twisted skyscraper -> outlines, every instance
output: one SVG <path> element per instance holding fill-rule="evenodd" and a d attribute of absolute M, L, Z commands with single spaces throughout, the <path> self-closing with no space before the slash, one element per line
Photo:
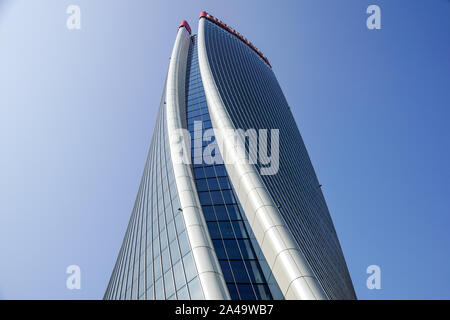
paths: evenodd
<path fill-rule="evenodd" d="M 183 20 L 178 30 L 146 164 L 135 204 L 122 246 L 105 295 L 105 299 L 352 299 L 356 298 L 341 248 L 317 178 L 293 116 L 268 60 L 254 45 L 236 31 L 206 12 L 201 12 L 197 35 L 192 35 L 189 24 Z M 225 132 L 236 132 L 237 128 L 245 133 L 243 140 Z M 267 130 L 273 130 L 268 148 L 263 142 L 268 139 Z M 257 133 L 256 146 L 252 142 L 252 133 Z M 188 139 L 180 139 L 184 130 Z"/>

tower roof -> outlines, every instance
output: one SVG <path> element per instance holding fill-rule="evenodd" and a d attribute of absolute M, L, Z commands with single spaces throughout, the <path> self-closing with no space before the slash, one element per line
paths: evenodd
<path fill-rule="evenodd" d="M 186 29 L 189 33 L 190 35 L 191 33 L 191 29 L 187 21 L 186 20 L 182 20 L 179 26 L 179 28 L 183 27 L 187 28 Z"/>
<path fill-rule="evenodd" d="M 259 49 L 258 49 L 249 41 L 242 35 L 234 29 L 229 26 L 223 22 L 219 19 L 213 16 L 205 11 L 201 11 L 199 19 L 204 18 L 214 23 L 220 27 L 231 33 L 248 46 L 254 51 L 266 62 L 269 67 L 271 67 L 271 65 L 268 59 L 262 53 Z"/>

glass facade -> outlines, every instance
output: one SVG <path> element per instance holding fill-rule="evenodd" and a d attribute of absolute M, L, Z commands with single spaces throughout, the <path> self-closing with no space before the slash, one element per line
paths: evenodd
<path fill-rule="evenodd" d="M 262 299 L 272 299 L 271 292 L 263 274 L 261 266 L 258 260 L 242 214 L 241 209 L 231 186 L 227 173 L 223 164 L 209 165 L 210 161 L 206 158 L 196 159 L 196 155 L 203 155 L 206 147 L 215 141 L 212 135 L 210 141 L 203 141 L 204 131 L 212 128 L 199 69 L 197 51 L 196 36 L 193 36 L 188 55 L 186 78 L 186 109 L 187 125 L 191 135 L 193 171 L 199 198 L 208 228 L 230 295 L 233 300 L 243 299 L 247 300 Z M 213 151 L 211 155 L 220 159 Z M 195 150 L 198 144 L 200 150 Z M 199 137 L 198 142 L 193 138 Z"/>
<path fill-rule="evenodd" d="M 162 96 L 152 139 L 135 203 L 122 245 L 105 294 L 104 299 L 203 299 L 211 296 L 205 280 L 206 266 L 214 260 L 198 253 L 197 248 L 204 248 L 193 230 L 207 228 L 220 266 L 213 265 L 215 273 L 219 267 L 225 279 L 216 282 L 222 291 L 228 291 L 232 300 L 284 299 L 283 295 L 266 260 L 234 190 L 225 167 L 222 163 L 212 163 L 211 158 L 220 159 L 220 153 L 213 143 L 215 139 L 199 67 L 197 35 L 188 36 L 186 24 L 181 25 L 177 39 L 175 53 L 169 69 L 177 62 L 176 72 L 169 72 L 169 90 L 168 97 L 172 97 L 172 92 L 179 92 L 174 104 L 170 98 L 166 106 L 166 86 Z M 283 221 L 295 239 L 290 242 L 302 251 L 322 289 L 330 299 L 352 299 L 356 297 L 341 248 L 317 178 L 301 136 L 286 100 L 271 67 L 241 36 L 205 18 L 204 31 L 207 58 L 202 53 L 202 63 L 208 60 L 217 90 L 234 127 L 238 129 L 279 129 L 279 171 L 273 175 L 261 175 L 260 189 L 266 189 L 276 204 Z M 168 105 L 170 115 L 177 114 L 191 136 L 192 165 L 183 169 L 187 173 L 192 169 L 192 177 L 181 176 L 176 165 L 177 180 L 174 175 L 166 117 Z M 198 206 L 197 200 L 189 202 L 184 195 L 195 188 L 205 221 L 198 223 L 183 215 L 177 188 L 178 184 L 184 208 Z M 277 279 L 288 287 L 295 279 L 287 283 L 278 269 Z M 194 249 L 196 260 L 192 252 L 191 244 L 185 225 L 185 217 Z M 169 116 L 170 130 L 178 129 Z M 264 166 L 257 162 L 254 167 L 259 173 Z M 281 238 L 273 247 L 283 243 Z M 264 244 L 264 250 L 272 250 Z M 286 287 L 284 293 L 289 297 Z"/>
<path fill-rule="evenodd" d="M 213 23 L 205 19 L 205 37 L 208 59 L 218 90 L 230 117 L 235 127 L 243 130 L 254 129 L 279 129 L 279 171 L 273 175 L 262 175 L 263 182 L 278 206 L 281 214 L 311 266 L 315 274 L 330 299 L 356 299 L 353 287 L 335 230 L 317 178 L 301 136 L 286 100 L 272 70 L 256 52 L 234 35 Z M 257 167 L 259 173 L 262 166 L 258 162 Z"/>
<path fill-rule="evenodd" d="M 165 96 L 163 94 L 148 155 L 134 208 L 119 255 L 104 297 L 106 299 L 177 299 L 181 300 L 198 299 L 203 299 L 203 295 L 184 224 L 184 220 L 180 210 L 179 202 L 168 145 L 166 122 Z"/>

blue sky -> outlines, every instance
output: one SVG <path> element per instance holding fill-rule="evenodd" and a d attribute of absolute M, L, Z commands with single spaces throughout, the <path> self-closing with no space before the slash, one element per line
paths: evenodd
<path fill-rule="evenodd" d="M 135 1 L 76 0 L 0 1 L 0 299 L 97 299 L 102 297 L 118 253 L 135 198 L 149 145 L 169 58 L 179 22 L 186 18 L 195 31 L 200 11 L 207 10 L 244 34 L 268 57 L 291 106 L 320 181 L 342 246 L 358 297 L 364 299 L 450 299 L 450 265 L 450 196 L 450 128 L 450 0 L 413 1 L 317 0 L 302 1 Z M 367 30 L 365 10 L 371 3 L 381 6 L 382 30 Z M 81 266 L 82 290 L 66 290 L 66 267 L 72 264 Z M 66 9 L 71 3 L 81 7 L 81 30 L 69 31 L 66 27 Z M 373 264 L 381 266 L 381 290 L 368 290 L 366 268 Z"/>

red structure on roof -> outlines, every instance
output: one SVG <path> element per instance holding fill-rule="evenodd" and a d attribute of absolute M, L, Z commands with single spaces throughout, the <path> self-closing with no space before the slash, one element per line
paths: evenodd
<path fill-rule="evenodd" d="M 235 30 L 220 20 L 209 14 L 205 11 L 200 12 L 200 19 L 205 18 L 214 23 L 220 27 L 226 30 L 235 36 L 242 41 L 258 54 L 267 64 L 270 68 L 272 66 L 271 65 L 268 60 L 262 53 L 260 50 L 255 47 L 255 46 L 239 33 Z"/>
<path fill-rule="evenodd" d="M 189 33 L 190 35 L 191 33 L 191 29 L 187 21 L 186 20 L 182 20 L 180 24 L 179 28 L 181 27 L 185 27 L 186 29 Z"/>

